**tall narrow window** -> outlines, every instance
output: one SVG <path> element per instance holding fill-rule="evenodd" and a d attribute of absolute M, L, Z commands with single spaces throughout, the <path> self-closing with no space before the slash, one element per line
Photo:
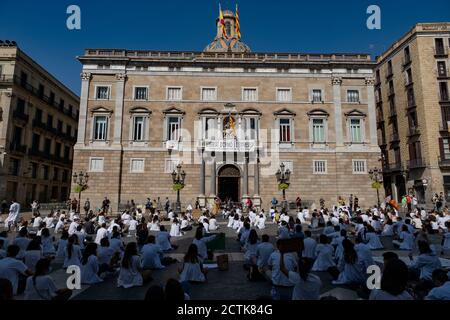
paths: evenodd
<path fill-rule="evenodd" d="M 217 95 L 216 90 L 215 88 L 202 88 L 201 95 L 201 100 L 206 101 L 214 101 L 217 99 Z"/>
<path fill-rule="evenodd" d="M 145 118 L 142 116 L 135 116 L 133 120 L 133 141 L 143 141 L 145 138 L 144 132 Z"/>
<path fill-rule="evenodd" d="M 106 116 L 95 116 L 94 119 L 94 137 L 93 135 L 94 140 L 105 141 L 107 138 L 107 132 L 108 120 Z"/>
<path fill-rule="evenodd" d="M 449 101 L 449 97 L 448 88 L 447 82 L 441 82 L 439 83 L 440 93 L 440 97 L 441 101 Z"/>
<path fill-rule="evenodd" d="M 287 143 L 291 142 L 291 119 L 279 119 L 280 138 L 280 142 L 283 143 Z"/>
<path fill-rule="evenodd" d="M 279 89 L 277 89 L 277 101 L 282 102 L 288 102 L 292 101 L 292 96 L 291 89 L 287 89 L 281 88 Z"/>
<path fill-rule="evenodd" d="M 205 139 L 210 140 L 214 140 L 216 135 L 217 119 L 212 117 L 208 117 L 204 119 L 204 130 L 203 135 Z"/>
<path fill-rule="evenodd" d="M 254 117 L 244 117 L 243 122 L 245 137 L 246 140 L 257 140 L 258 138 L 258 119 Z"/>
<path fill-rule="evenodd" d="M 135 100 L 147 100 L 148 98 L 148 88 L 146 87 L 135 87 Z"/>
<path fill-rule="evenodd" d="M 352 143 L 361 143 L 362 141 L 362 134 L 361 119 L 350 119 L 350 138 Z"/>
<path fill-rule="evenodd" d="M 96 99 L 99 100 L 108 100 L 109 98 L 109 87 L 107 86 L 98 86 L 96 90 L 97 90 L 96 95 Z"/>
<path fill-rule="evenodd" d="M 169 87 L 167 90 L 167 99 L 172 101 L 181 100 L 182 100 L 182 89 L 179 87 Z"/>
<path fill-rule="evenodd" d="M 436 38 L 435 41 L 435 45 L 436 55 L 443 55 L 445 54 L 445 50 L 443 38 Z"/>
<path fill-rule="evenodd" d="M 446 63 L 445 61 L 438 61 L 437 64 L 438 76 L 442 77 L 446 77 L 447 76 L 447 72 Z"/>
<path fill-rule="evenodd" d="M 180 137 L 180 133 L 181 121 L 180 117 L 169 117 L 168 120 L 168 129 L 167 140 L 172 141 L 178 141 Z"/>
<path fill-rule="evenodd" d="M 323 101 L 322 98 L 322 90 L 320 89 L 313 89 L 312 92 L 312 100 L 314 103 L 318 103 Z"/>
<path fill-rule="evenodd" d="M 255 88 L 244 88 L 243 91 L 243 101 L 251 102 L 252 101 L 256 101 L 258 100 L 257 93 L 257 89 Z"/>
<path fill-rule="evenodd" d="M 347 101 L 351 103 L 359 103 L 360 101 L 359 95 L 359 91 L 357 90 L 348 90 L 347 93 Z"/>
<path fill-rule="evenodd" d="M 325 141 L 325 120 L 323 119 L 313 119 L 313 142 L 316 143 L 324 143 Z"/>

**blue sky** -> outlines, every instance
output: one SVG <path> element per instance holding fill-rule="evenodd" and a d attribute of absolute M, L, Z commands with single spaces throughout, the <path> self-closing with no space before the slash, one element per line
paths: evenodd
<path fill-rule="evenodd" d="M 0 0 L 0 39 L 16 40 L 23 50 L 78 94 L 80 90 L 80 74 L 81 66 L 75 57 L 83 53 L 84 48 L 114 48 L 168 50 L 188 50 L 201 51 L 215 36 L 215 19 L 218 13 L 218 0 L 173 0 L 169 1 L 137 0 L 117 1 L 107 0 L 73 1 L 59 0 Z M 318 53 L 341 52 L 365 52 L 375 56 L 381 53 L 417 22 L 450 21 L 450 0 L 431 0 L 418 2 L 409 0 L 333 0 L 311 1 L 289 0 L 221 0 L 222 8 L 233 9 L 239 4 L 243 39 L 253 51 Z M 373 3 L 381 7 L 382 30 L 367 30 L 366 25 L 366 8 Z M 80 5 L 82 29 L 78 31 L 71 31 L 66 28 L 66 8 L 72 4 Z"/>

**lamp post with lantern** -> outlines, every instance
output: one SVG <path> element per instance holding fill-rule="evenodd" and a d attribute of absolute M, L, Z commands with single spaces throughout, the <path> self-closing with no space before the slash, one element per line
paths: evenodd
<path fill-rule="evenodd" d="M 377 203 L 379 209 L 381 203 L 380 200 L 379 189 L 381 188 L 383 180 L 383 176 L 382 171 L 375 167 L 369 171 L 369 176 L 372 181 L 372 188 L 376 189 L 377 195 Z"/>
<path fill-rule="evenodd" d="M 291 171 L 287 168 L 286 168 L 284 163 L 281 163 L 280 167 L 276 173 L 276 177 L 278 184 L 279 191 L 280 190 L 282 190 L 283 200 L 283 208 L 288 209 L 286 198 L 286 191 L 289 187 L 290 183 L 290 179 Z"/>
<path fill-rule="evenodd" d="M 78 196 L 77 213 L 80 213 L 81 199 L 81 193 L 87 189 L 88 187 L 88 181 L 89 177 L 88 173 L 85 173 L 82 171 L 79 172 L 75 172 L 73 175 L 73 181 L 76 185 L 74 192 L 78 193 Z"/>
<path fill-rule="evenodd" d="M 180 191 L 184 188 L 185 184 L 185 180 L 186 174 L 184 170 L 182 170 L 182 165 L 178 164 L 175 170 L 171 174 L 173 182 L 173 187 L 174 191 L 177 191 L 177 197 L 175 213 L 178 214 L 182 213 L 181 212 Z"/>

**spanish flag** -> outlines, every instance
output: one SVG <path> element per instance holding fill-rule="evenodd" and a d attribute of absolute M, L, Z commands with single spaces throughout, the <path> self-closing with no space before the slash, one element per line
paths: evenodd
<path fill-rule="evenodd" d="M 220 3 L 219 6 L 219 21 L 223 36 L 227 39 L 228 39 L 228 35 L 226 29 L 225 22 L 223 14 Z"/>
<path fill-rule="evenodd" d="M 235 15 L 236 19 L 236 34 L 238 39 L 241 39 L 241 34 L 240 21 L 238 11 L 238 7 L 236 4 L 236 11 Z"/>

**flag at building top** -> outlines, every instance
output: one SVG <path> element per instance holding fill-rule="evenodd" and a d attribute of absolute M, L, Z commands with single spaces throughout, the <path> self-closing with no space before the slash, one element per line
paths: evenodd
<path fill-rule="evenodd" d="M 228 39 L 228 35 L 227 32 L 224 18 L 221 6 L 219 3 L 219 21 L 222 32 L 222 35 L 227 39 Z"/>
<path fill-rule="evenodd" d="M 238 5 L 236 5 L 236 10 L 235 14 L 236 22 L 236 34 L 238 39 L 241 39 L 241 34 L 240 21 L 238 11 Z"/>

